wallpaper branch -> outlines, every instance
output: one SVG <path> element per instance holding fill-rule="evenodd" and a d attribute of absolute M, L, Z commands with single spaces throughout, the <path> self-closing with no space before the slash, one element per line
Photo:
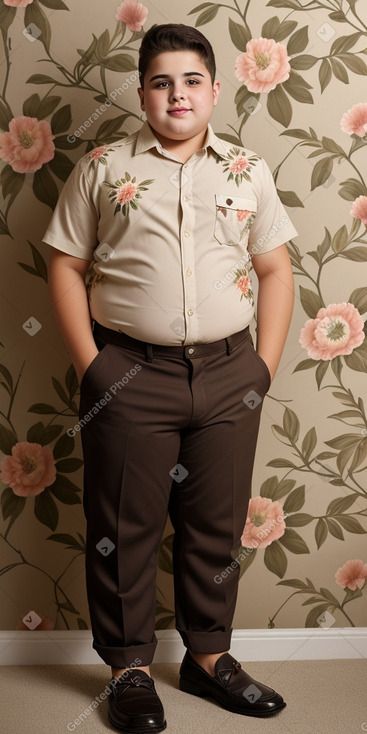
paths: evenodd
<path fill-rule="evenodd" d="M 361 0 L 252 0 L 223 3 L 206 2 L 194 7 L 186 0 L 174 11 L 167 0 L 155 5 L 128 0 L 92 4 L 86 0 L 0 0 L 0 22 L 4 60 L 1 66 L 0 127 L 2 290 L 0 450 L 2 489 L 1 576 L 1 625 L 3 629 L 89 629 L 84 582 L 84 522 L 81 501 L 82 458 L 78 422 L 79 385 L 52 318 L 47 291 L 48 248 L 41 241 L 63 185 L 81 155 L 89 155 L 95 165 L 105 165 L 110 145 L 136 131 L 144 121 L 138 102 L 138 48 L 145 31 L 154 23 L 177 22 L 198 26 L 213 44 L 222 91 L 212 124 L 217 135 L 233 145 L 228 176 L 247 175 L 241 162 L 262 155 L 271 167 L 281 201 L 289 210 L 300 237 L 288 243 L 297 289 L 293 320 L 281 364 L 265 402 L 250 503 L 240 547 L 230 567 L 218 570 L 218 584 L 239 564 L 241 579 L 235 622 L 236 627 L 352 627 L 365 624 L 367 561 L 364 535 L 367 531 L 367 420 L 365 403 L 367 362 L 366 318 L 367 206 L 366 168 L 367 106 L 365 91 L 367 40 L 367 9 Z M 172 529 L 168 520 L 158 555 L 156 628 L 174 627 L 172 568 Z M 228 274 L 224 274 L 220 287 L 227 286 Z M 240 280 L 240 270 L 228 277 Z"/>

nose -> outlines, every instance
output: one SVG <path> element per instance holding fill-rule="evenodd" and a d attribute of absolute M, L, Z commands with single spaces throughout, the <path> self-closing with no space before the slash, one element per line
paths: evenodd
<path fill-rule="evenodd" d="M 185 94 L 184 90 L 182 88 L 180 83 L 176 84 L 174 84 L 171 88 L 171 92 L 170 96 L 172 100 L 172 101 L 176 101 L 184 99 L 186 95 Z"/>

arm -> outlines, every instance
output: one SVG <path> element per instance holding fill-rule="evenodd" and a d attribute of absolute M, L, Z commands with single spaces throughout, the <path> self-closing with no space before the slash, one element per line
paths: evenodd
<path fill-rule="evenodd" d="M 287 250 L 286 243 L 267 253 L 252 256 L 252 263 L 259 281 L 257 309 L 257 339 L 256 350 L 268 366 L 272 380 L 278 367 L 286 339 L 292 315 L 294 299 L 294 283 L 291 262 Z"/>
<path fill-rule="evenodd" d="M 60 332 L 75 368 L 79 383 L 87 368 L 98 352 L 93 336 L 86 288 L 84 280 L 90 261 L 71 256 L 52 248 L 48 269 L 49 273 L 49 293 L 55 319 Z"/>

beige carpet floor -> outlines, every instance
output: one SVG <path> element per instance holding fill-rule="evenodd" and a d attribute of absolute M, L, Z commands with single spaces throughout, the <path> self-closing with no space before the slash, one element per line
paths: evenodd
<path fill-rule="evenodd" d="M 272 687 L 282 694 L 287 706 L 277 714 L 266 719 L 244 716 L 225 711 L 211 699 L 202 699 L 180 691 L 178 687 L 179 664 L 151 664 L 151 673 L 164 706 L 167 720 L 167 734 L 319 734 L 362 734 L 367 731 L 367 660 L 347 660 L 242 662 L 242 667 L 254 678 Z M 105 688 L 109 680 L 110 669 L 103 664 L 99 665 L 8 666 L 0 667 L 1 704 L 0 723 L 1 734 L 67 734 L 71 731 L 81 734 L 107 734 L 112 731 L 107 718 L 107 698 L 96 707 L 91 704 Z M 77 723 L 79 716 L 86 710 L 91 712 Z"/>

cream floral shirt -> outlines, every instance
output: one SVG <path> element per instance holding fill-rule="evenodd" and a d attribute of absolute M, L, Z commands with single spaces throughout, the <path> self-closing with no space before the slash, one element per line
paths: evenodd
<path fill-rule="evenodd" d="M 67 180 L 44 238 L 44 242 L 68 254 L 91 262 L 86 282 L 92 318 L 107 327 L 154 344 L 171 345 L 213 342 L 243 329 L 253 320 L 254 303 L 251 279 L 251 254 L 263 254 L 278 247 L 298 234 L 279 198 L 270 169 L 264 159 L 252 151 L 235 146 L 218 138 L 209 123 L 205 144 L 185 163 L 163 148 L 146 121 L 139 131 L 113 144 L 99 147 L 82 157 Z"/>

